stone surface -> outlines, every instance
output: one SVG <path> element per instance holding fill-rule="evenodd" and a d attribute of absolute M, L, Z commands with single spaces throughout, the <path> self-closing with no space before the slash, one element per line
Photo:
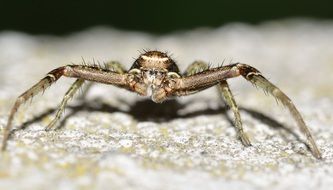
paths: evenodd
<path fill-rule="evenodd" d="M 61 79 L 42 95 L 35 96 L 32 102 L 22 106 L 15 119 L 15 128 L 25 127 L 14 132 L 8 143 L 8 150 L 0 155 L 0 189 L 176 189 L 329 189 L 333 184 L 333 90 L 332 86 L 333 78 L 333 22 L 292 20 L 272 22 L 255 26 L 240 24 L 232 24 L 216 29 L 205 28 L 157 37 L 143 33 L 120 31 L 108 28 L 94 28 L 63 37 L 47 36 L 32 36 L 15 32 L 0 32 L 0 123 L 1 137 L 10 109 L 18 95 L 30 87 L 52 69 L 66 64 L 88 62 L 105 62 L 109 60 L 119 60 L 128 68 L 143 48 L 170 52 L 183 71 L 194 60 L 204 60 L 216 66 L 222 63 L 243 62 L 255 67 L 290 96 L 301 112 L 312 131 L 323 154 L 323 160 L 315 160 L 303 143 L 304 139 L 288 112 L 271 97 L 258 90 L 241 78 L 230 80 L 231 87 L 240 106 L 244 127 L 253 143 L 252 147 L 245 148 L 236 137 L 235 131 L 231 122 L 232 114 L 225 108 L 214 88 L 189 96 L 159 104 L 121 89 L 99 84 L 93 86 L 85 99 L 74 99 L 66 110 L 66 115 L 58 130 L 45 132 L 44 128 L 54 116 L 54 110 L 74 79 Z"/>

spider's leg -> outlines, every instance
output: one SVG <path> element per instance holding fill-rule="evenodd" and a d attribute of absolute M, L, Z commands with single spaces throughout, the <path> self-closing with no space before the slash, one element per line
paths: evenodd
<path fill-rule="evenodd" d="M 277 87 L 269 81 L 264 77 L 262 75 L 258 70 L 248 65 L 244 64 L 236 64 L 239 69 L 240 74 L 246 79 L 255 85 L 261 88 L 272 95 L 285 106 L 288 108 L 291 114 L 300 128 L 301 130 L 305 135 L 310 145 L 311 150 L 316 158 L 321 158 L 321 154 L 308 127 L 306 125 L 301 115 L 289 97 Z"/>
<path fill-rule="evenodd" d="M 84 84 L 84 80 L 82 79 L 77 79 L 66 93 L 58 109 L 55 117 L 49 124 L 46 128 L 46 130 L 48 130 L 52 129 L 60 118 L 65 109 L 66 106 L 69 99 L 71 99 L 80 87 Z M 110 61 L 105 64 L 105 68 L 108 70 L 113 71 L 117 73 L 123 74 L 125 71 L 122 65 L 118 62 L 114 61 Z M 81 97 L 82 98 L 84 98 L 94 83 L 90 82 L 83 93 Z"/>
<path fill-rule="evenodd" d="M 224 99 L 228 106 L 232 109 L 234 116 L 234 123 L 237 130 L 237 133 L 242 142 L 245 146 L 251 146 L 251 143 L 247 134 L 244 132 L 241 118 L 238 107 L 235 100 L 233 95 L 228 84 L 226 80 L 224 80 L 220 82 L 218 86 L 219 88 L 219 90 L 223 96 Z"/>
<path fill-rule="evenodd" d="M 68 90 L 63 98 L 63 99 L 58 109 L 57 110 L 55 117 L 48 125 L 45 130 L 49 130 L 52 129 L 60 118 L 65 109 L 66 106 L 69 99 L 71 99 L 80 87 L 84 84 L 84 80 L 82 79 L 77 79 L 71 86 L 69 90 Z"/>
<path fill-rule="evenodd" d="M 114 71 L 114 72 L 122 74 L 125 73 L 125 70 L 123 66 L 120 62 L 116 61 L 110 61 L 106 63 L 105 62 L 105 67 L 107 70 Z M 86 84 L 82 91 L 82 93 L 80 97 L 78 98 L 83 99 L 84 99 L 88 93 L 89 91 L 92 87 L 94 83 L 90 82 Z"/>
<path fill-rule="evenodd" d="M 45 77 L 17 98 L 15 103 L 11 110 L 7 123 L 7 125 L 4 129 L 4 133 L 2 144 L 2 150 L 5 150 L 8 138 L 9 138 L 10 132 L 12 126 L 12 122 L 15 114 L 20 106 L 30 99 L 34 96 L 43 91 L 48 87 L 50 86 L 60 78 L 59 69 L 55 69 L 47 74 L 46 77 Z"/>
<path fill-rule="evenodd" d="M 2 146 L 2 150 L 5 150 L 12 126 L 12 122 L 15 114 L 21 105 L 34 96 L 39 93 L 43 91 L 50 86 L 55 82 L 62 76 L 97 82 L 101 83 L 114 85 L 119 87 L 124 88 L 131 90 L 135 90 L 133 89 L 140 84 L 135 84 L 136 86 L 132 86 L 128 81 L 128 74 L 121 74 L 114 72 L 101 68 L 92 66 L 72 65 L 68 65 L 55 69 L 48 73 L 46 77 L 45 77 L 40 81 L 21 95 L 17 99 L 10 113 L 7 123 L 6 127 L 4 128 Z"/>
<path fill-rule="evenodd" d="M 302 117 L 297 109 L 289 97 L 273 84 L 263 77 L 261 73 L 257 69 L 245 64 L 238 63 L 230 65 L 224 66 L 216 68 L 209 69 L 195 74 L 194 75 L 182 77 L 177 79 L 173 79 L 170 83 L 172 89 L 168 94 L 168 96 L 183 96 L 187 95 L 192 94 L 201 90 L 206 89 L 219 83 L 230 78 L 237 77 L 241 75 L 246 79 L 255 85 L 263 89 L 274 96 L 278 100 L 289 109 L 290 112 L 300 129 L 305 135 L 309 143 L 309 145 L 313 154 L 316 158 L 321 158 L 321 154 L 315 142 L 309 129 L 306 125 Z"/>
<path fill-rule="evenodd" d="M 245 146 L 250 146 L 251 144 L 247 134 L 245 133 L 243 129 L 242 122 L 238 107 L 228 84 L 226 80 L 222 80 L 218 85 L 218 88 L 219 92 L 223 97 L 224 100 L 228 106 L 232 109 L 234 116 L 234 124 L 237 130 L 237 134 Z M 209 68 L 208 64 L 202 61 L 195 61 L 187 68 L 184 74 L 184 76 L 189 76 L 203 71 L 208 69 Z"/>

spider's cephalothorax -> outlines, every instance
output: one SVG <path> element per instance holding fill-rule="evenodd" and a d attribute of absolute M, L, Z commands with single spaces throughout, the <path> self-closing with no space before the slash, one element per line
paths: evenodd
<path fill-rule="evenodd" d="M 144 96 L 150 96 L 153 101 L 158 103 L 164 101 L 171 89 L 174 84 L 173 78 L 180 78 L 178 67 L 174 61 L 165 53 L 157 51 L 149 51 L 140 55 L 135 61 L 128 73 L 133 74 L 133 76 L 129 82 L 133 84 L 133 90 Z"/>
<path fill-rule="evenodd" d="M 297 109 L 287 95 L 264 77 L 257 69 L 245 64 L 239 63 L 213 68 L 209 68 L 205 62 L 197 61 L 190 65 L 185 72 L 181 74 L 175 62 L 165 53 L 157 51 L 148 51 L 138 57 L 132 66 L 128 71 L 124 70 L 120 63 L 116 62 L 108 62 L 106 70 L 98 66 L 76 65 L 69 65 L 57 68 L 48 73 L 44 78 L 18 97 L 10 113 L 7 125 L 4 131 L 2 150 L 5 150 L 7 141 L 9 137 L 13 119 L 15 114 L 20 106 L 37 94 L 43 91 L 54 83 L 62 76 L 69 77 L 77 79 L 71 87 L 66 93 L 57 112 L 55 117 L 47 127 L 46 129 L 50 129 L 54 127 L 63 112 L 68 101 L 86 81 L 90 81 L 113 85 L 118 87 L 123 88 L 144 96 L 150 96 L 154 102 L 161 102 L 170 97 L 181 96 L 192 94 L 213 86 L 217 85 L 227 105 L 232 109 L 235 118 L 234 122 L 239 138 L 245 146 L 250 146 L 251 142 L 243 129 L 241 118 L 238 108 L 227 82 L 227 79 L 240 76 L 274 96 L 278 100 L 287 107 L 298 125 L 307 138 L 310 147 L 313 154 L 316 158 L 321 158 L 321 154 L 309 130 Z"/>
<path fill-rule="evenodd" d="M 165 53 L 158 51 L 149 51 L 142 54 L 136 59 L 134 63 L 130 69 L 139 69 L 144 68 L 148 69 L 153 68 L 163 70 L 170 72 L 174 72 L 179 73 L 179 69 L 174 60 L 173 60 Z"/>

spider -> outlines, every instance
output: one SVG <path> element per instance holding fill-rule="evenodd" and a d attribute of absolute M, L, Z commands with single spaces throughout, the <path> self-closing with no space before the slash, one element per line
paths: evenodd
<path fill-rule="evenodd" d="M 7 124 L 4 130 L 4 135 L 2 145 L 2 150 L 5 150 L 12 126 L 12 122 L 15 114 L 20 106 L 37 94 L 43 91 L 54 83 L 63 76 L 77 79 L 66 93 L 56 113 L 55 117 L 46 128 L 46 130 L 52 129 L 60 118 L 68 101 L 86 81 L 90 81 L 112 85 L 129 90 L 143 96 L 149 96 L 153 102 L 160 103 L 171 97 L 190 95 L 201 91 L 213 86 L 217 85 L 219 90 L 228 106 L 232 109 L 234 117 L 234 125 L 237 131 L 237 135 L 245 146 L 250 146 L 251 142 L 243 129 L 241 117 L 236 103 L 228 84 L 227 79 L 241 76 L 253 84 L 263 89 L 272 95 L 285 106 L 287 107 L 301 130 L 305 135 L 307 139 L 313 155 L 320 160 L 321 154 L 310 132 L 298 110 L 288 96 L 277 87 L 269 81 L 255 68 L 243 63 L 238 63 L 211 68 L 204 61 L 196 61 L 189 66 L 183 74 L 180 74 L 179 69 L 174 60 L 164 52 L 156 51 L 146 51 L 137 58 L 134 63 L 127 72 L 119 62 L 109 62 L 103 67 L 95 65 L 68 65 L 57 68 L 51 71 L 42 79 L 36 84 L 19 96 L 11 110 Z"/>

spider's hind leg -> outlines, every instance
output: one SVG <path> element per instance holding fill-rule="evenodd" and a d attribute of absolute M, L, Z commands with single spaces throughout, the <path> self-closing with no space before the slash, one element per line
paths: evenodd
<path fill-rule="evenodd" d="M 240 139 L 245 146 L 250 146 L 251 144 L 247 134 L 245 133 L 243 129 L 242 122 L 238 107 L 228 84 L 226 80 L 219 82 L 218 89 L 227 105 L 232 109 L 234 116 L 234 124 L 237 130 L 237 134 Z M 208 64 L 202 61 L 196 61 L 190 65 L 186 70 L 184 74 L 185 76 L 189 76 L 197 73 L 207 69 L 209 68 Z"/>
<path fill-rule="evenodd" d="M 69 100 L 74 96 L 77 91 L 77 90 L 81 88 L 85 81 L 86 80 L 81 79 L 77 79 L 66 93 L 56 113 L 55 117 L 48 125 L 45 130 L 49 130 L 53 128 L 59 120 L 64 111 L 68 101 Z M 105 64 L 105 69 L 112 71 L 114 71 L 121 74 L 125 71 L 122 65 L 118 62 L 114 61 L 110 61 Z M 82 93 L 81 99 L 84 98 L 90 89 L 93 83 L 89 83 Z"/>
<path fill-rule="evenodd" d="M 251 146 L 251 143 L 248 136 L 244 131 L 243 129 L 242 122 L 238 107 L 235 100 L 233 95 L 228 84 L 226 80 L 222 81 L 221 81 L 218 86 L 219 90 L 228 106 L 231 108 L 234 114 L 234 119 L 235 117 L 234 124 L 237 130 L 237 134 L 241 140 L 244 146 Z"/>

